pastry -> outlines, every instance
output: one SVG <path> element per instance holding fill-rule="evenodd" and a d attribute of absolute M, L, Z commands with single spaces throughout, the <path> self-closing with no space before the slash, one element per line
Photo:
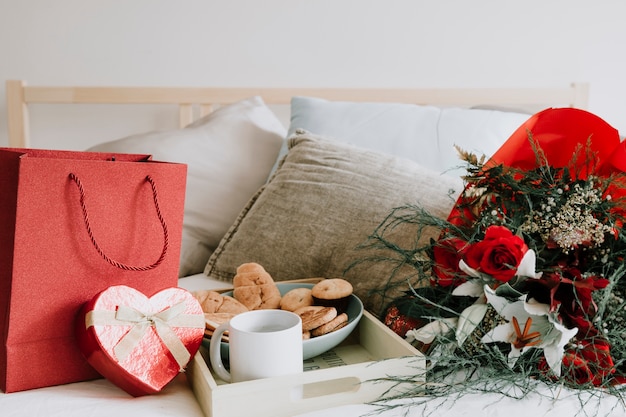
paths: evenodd
<path fill-rule="evenodd" d="M 329 306 L 335 307 L 339 313 L 345 312 L 349 303 L 350 297 L 353 292 L 353 287 L 351 283 L 346 280 L 339 278 L 335 278 L 331 279 L 325 279 L 316 284 L 312 289 L 312 296 L 314 301 L 314 305 Z"/>
<path fill-rule="evenodd" d="M 250 310 L 265 309 L 276 309 L 280 308 L 281 296 L 279 289 L 271 276 L 261 265 L 254 263 L 247 263 L 241 265 L 237 268 L 237 272 L 233 280 L 233 297 L 244 305 Z"/>
<path fill-rule="evenodd" d="M 253 286 L 271 284 L 275 284 L 274 280 L 260 264 L 254 263 L 246 263 L 239 266 L 233 279 L 233 286 L 234 288 L 246 286 Z"/>

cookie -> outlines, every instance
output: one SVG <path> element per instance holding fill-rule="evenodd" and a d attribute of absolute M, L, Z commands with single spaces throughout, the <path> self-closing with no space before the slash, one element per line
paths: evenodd
<path fill-rule="evenodd" d="M 220 325 L 227 322 L 235 316 L 235 314 L 229 313 L 205 313 L 205 329 L 204 333 L 205 337 L 212 338 L 215 331 Z M 221 338 L 222 341 L 227 342 L 229 341 L 229 332 L 225 331 Z"/>
<path fill-rule="evenodd" d="M 311 306 L 307 306 L 301 307 L 293 311 L 296 314 L 302 317 L 303 313 L 307 312 L 308 311 L 318 311 L 324 308 L 323 306 L 317 306 L 313 305 Z"/>
<path fill-rule="evenodd" d="M 338 315 L 332 320 L 310 331 L 312 337 L 318 337 L 330 333 L 343 327 L 347 325 L 348 321 L 348 317 L 346 313 L 343 313 Z"/>
<path fill-rule="evenodd" d="M 232 313 L 205 313 L 205 326 L 207 330 L 214 330 L 218 328 L 222 324 L 226 323 L 236 315 Z"/>
<path fill-rule="evenodd" d="M 304 310 L 299 314 L 301 318 L 302 322 L 302 327 L 303 331 L 309 331 L 329 322 L 334 319 L 337 315 L 337 310 L 333 307 L 324 307 L 317 309 L 308 309 Z"/>
<path fill-rule="evenodd" d="M 316 284 L 312 289 L 312 295 L 315 305 L 328 306 L 335 307 L 339 313 L 345 312 L 349 303 L 350 297 L 353 292 L 353 287 L 351 283 L 346 280 L 339 278 L 334 278 L 332 279 L 325 279 Z"/>
<path fill-rule="evenodd" d="M 280 308 L 284 310 L 290 311 L 294 311 L 300 308 L 313 305 L 313 299 L 310 288 L 294 288 L 283 295 L 280 304 Z"/>
<path fill-rule="evenodd" d="M 213 337 L 214 331 L 214 330 L 209 329 L 205 329 L 204 333 L 204 337 L 211 338 Z M 221 341 L 224 342 L 228 343 L 229 342 L 229 338 L 228 331 L 227 331 L 223 333 L 221 337 Z"/>

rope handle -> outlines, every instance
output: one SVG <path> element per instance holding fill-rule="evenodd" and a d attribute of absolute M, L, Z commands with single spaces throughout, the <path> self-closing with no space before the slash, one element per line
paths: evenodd
<path fill-rule="evenodd" d="M 152 191 L 154 204 L 156 209 L 156 213 L 163 230 L 164 242 L 162 251 L 160 256 L 153 264 L 142 266 L 127 265 L 116 261 L 106 255 L 97 242 L 91 227 L 85 199 L 85 191 L 81 181 L 76 174 L 70 172 L 69 177 L 75 182 L 80 194 L 80 203 L 86 228 L 91 241 L 96 250 L 101 257 L 110 264 L 122 270 L 135 271 L 145 271 L 153 269 L 160 265 L 163 261 L 167 252 L 169 244 L 169 238 L 167 226 L 160 209 L 157 189 L 154 180 L 150 175 L 146 176 L 146 181 L 150 183 Z"/>

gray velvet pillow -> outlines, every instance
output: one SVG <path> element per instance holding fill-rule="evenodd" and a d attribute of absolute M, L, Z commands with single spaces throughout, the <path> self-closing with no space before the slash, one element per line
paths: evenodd
<path fill-rule="evenodd" d="M 386 285 L 393 273 L 393 264 L 385 262 L 364 263 L 348 269 L 353 264 L 373 254 L 356 248 L 362 245 L 394 208 L 408 204 L 421 205 L 433 214 L 445 219 L 462 187 L 461 180 L 430 171 L 408 160 L 303 133 L 289 138 L 289 152 L 269 182 L 259 190 L 222 240 L 207 264 L 205 274 L 223 280 L 231 280 L 240 263 L 256 262 L 264 266 L 276 281 L 317 277 L 342 277 L 352 282 L 356 293 L 371 311 L 379 312 L 385 300 L 371 291 Z M 393 232 L 395 240 L 414 243 L 416 237 L 415 228 L 401 227 Z M 394 279 L 403 281 L 412 273 L 408 268 L 405 275 L 399 270 Z M 423 235 L 422 240 L 436 236 L 438 231 L 433 230 Z"/>

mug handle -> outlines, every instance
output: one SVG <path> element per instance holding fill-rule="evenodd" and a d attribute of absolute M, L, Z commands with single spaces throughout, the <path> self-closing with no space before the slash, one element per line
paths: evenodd
<path fill-rule="evenodd" d="M 210 340 L 209 352 L 209 356 L 212 368 L 216 372 L 218 376 L 226 382 L 231 382 L 231 375 L 226 369 L 223 364 L 221 356 L 221 338 L 223 334 L 229 327 L 228 323 L 224 323 L 217 328 L 214 332 Z"/>

